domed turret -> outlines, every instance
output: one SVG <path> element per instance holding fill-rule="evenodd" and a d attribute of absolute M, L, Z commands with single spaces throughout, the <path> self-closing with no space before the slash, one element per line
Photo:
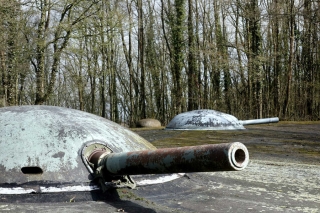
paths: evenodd
<path fill-rule="evenodd" d="M 129 130 L 104 118 L 77 110 L 48 106 L 20 106 L 0 108 L 0 148 L 1 152 L 0 159 L 0 194 L 38 193 L 64 191 L 82 191 L 102 189 L 107 189 L 109 184 L 125 186 L 133 188 L 136 184 L 129 175 L 146 174 L 163 174 L 181 172 L 222 171 L 241 170 L 247 166 L 249 157 L 246 147 L 240 143 L 236 143 L 165 149 L 157 149 L 147 141 Z"/>
<path fill-rule="evenodd" d="M 257 124 L 270 123 L 279 122 L 279 117 L 248 120 L 239 120 L 235 117 L 229 114 L 214 110 L 202 109 L 204 110 L 195 110 L 182 113 L 177 115 L 170 121 L 166 127 L 167 130 L 238 130 L 245 129 L 244 125 Z"/>

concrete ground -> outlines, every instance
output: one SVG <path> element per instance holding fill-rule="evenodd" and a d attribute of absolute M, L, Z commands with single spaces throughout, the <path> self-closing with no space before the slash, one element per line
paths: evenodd
<path fill-rule="evenodd" d="M 137 132 L 154 143 L 157 147 L 168 146 L 183 146 L 185 142 L 193 141 L 193 143 L 199 145 L 203 143 L 233 142 L 238 141 L 246 145 L 250 154 L 250 163 L 245 170 L 238 172 L 199 173 L 187 174 L 187 176 L 166 185 L 156 186 L 163 190 L 156 190 L 144 196 L 153 201 L 173 208 L 182 212 L 320 212 L 320 123 L 287 123 L 281 122 L 277 124 L 247 126 L 245 131 L 213 131 L 173 132 L 171 136 L 166 135 L 165 139 L 159 139 L 158 132 L 149 133 L 141 131 Z"/>
<path fill-rule="evenodd" d="M 134 131 L 151 142 L 158 147 L 168 147 L 239 141 L 246 145 L 250 154 L 250 162 L 246 170 L 235 172 L 196 173 L 187 174 L 176 180 L 162 184 L 140 187 L 134 190 L 126 189 L 119 189 L 108 192 L 104 199 L 99 201 L 91 201 L 85 197 L 90 197 L 90 194 L 82 193 L 82 195 L 65 194 L 65 202 L 49 202 L 42 198 L 43 202 L 29 201 L 27 197 L 25 202 L 6 202 L 6 200 L 0 200 L 0 212 L 140 212 L 320 212 L 320 122 L 306 123 L 289 123 L 281 122 L 277 124 L 248 126 L 246 131 L 168 131 L 160 129 L 134 129 Z M 78 197 L 72 200 L 74 196 Z"/>

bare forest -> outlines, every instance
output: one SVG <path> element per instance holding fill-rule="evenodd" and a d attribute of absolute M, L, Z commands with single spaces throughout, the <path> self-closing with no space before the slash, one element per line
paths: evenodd
<path fill-rule="evenodd" d="M 144 118 L 156 118 L 164 125 L 178 113 L 198 109 L 213 109 L 232 114 L 241 119 L 257 118 L 278 116 L 283 120 L 320 120 L 320 1 L 308 0 L 98 0 L 0 0 L 0 106 L 44 104 L 74 108 L 96 114 L 116 122 L 134 126 L 137 120 Z"/>

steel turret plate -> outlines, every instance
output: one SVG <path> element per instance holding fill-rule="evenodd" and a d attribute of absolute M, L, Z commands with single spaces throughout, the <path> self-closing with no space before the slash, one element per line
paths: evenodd
<path fill-rule="evenodd" d="M 214 110 L 202 109 L 204 110 L 195 110 L 187 112 L 182 113 L 177 115 L 170 121 L 166 127 L 167 130 L 230 130 L 245 129 L 240 121 L 235 117 L 229 114 Z"/>

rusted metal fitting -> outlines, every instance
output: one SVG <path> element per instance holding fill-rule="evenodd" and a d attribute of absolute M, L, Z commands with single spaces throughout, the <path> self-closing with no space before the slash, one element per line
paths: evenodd
<path fill-rule="evenodd" d="M 91 154 L 88 157 L 88 161 L 94 165 L 95 165 L 95 169 L 96 168 L 98 167 L 101 160 L 103 160 L 103 159 L 109 152 L 105 149 L 96 149 L 94 150 L 93 150 Z"/>
<path fill-rule="evenodd" d="M 242 170 L 248 165 L 249 159 L 249 154 L 247 149 L 241 142 L 233 142 L 235 143 L 217 144 L 172 148 L 168 148 L 153 150 L 138 151 L 119 153 L 110 153 L 105 155 L 99 152 L 93 153 L 89 161 L 95 165 L 100 164 L 98 165 L 104 164 L 104 167 L 110 175 L 125 175 L 148 174 L 158 174 L 188 172 L 200 172 L 223 171 L 231 171 Z"/>

